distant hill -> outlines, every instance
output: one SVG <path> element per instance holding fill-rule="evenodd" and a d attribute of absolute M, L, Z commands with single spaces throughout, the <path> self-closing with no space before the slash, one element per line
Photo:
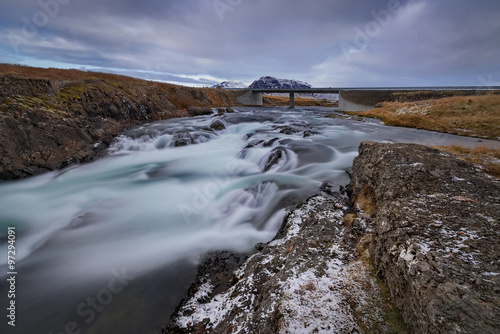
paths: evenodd
<path fill-rule="evenodd" d="M 219 86 L 226 89 L 237 88 L 266 89 L 303 89 L 312 88 L 313 86 L 309 83 L 297 80 L 289 79 L 280 79 L 275 77 L 269 76 L 263 76 L 257 80 L 253 81 L 251 85 L 247 86 L 241 82 L 227 81 L 222 82 L 219 84 L 212 87 L 215 88 Z M 295 96 L 298 98 L 310 98 L 319 100 L 323 99 L 332 100 L 338 100 L 338 94 L 318 94 L 314 93 L 312 94 L 296 94 Z M 288 94 L 282 93 L 265 93 L 269 96 L 282 97 L 288 97 Z"/>
<path fill-rule="evenodd" d="M 294 88 L 298 89 L 303 88 L 312 88 L 312 85 L 302 81 L 287 79 L 280 79 L 270 76 L 264 76 L 259 79 L 254 81 L 250 86 L 248 86 L 241 82 L 229 81 L 224 81 L 218 84 L 213 86 L 212 88 L 216 88 L 217 86 L 228 89 L 235 88 L 252 88 L 256 89 L 277 88 L 281 88 L 285 89 Z"/>
<path fill-rule="evenodd" d="M 312 88 L 312 85 L 302 81 L 286 79 L 279 79 L 274 77 L 268 76 L 264 76 L 259 79 L 254 81 L 249 87 L 255 89 L 264 89 L 268 88 L 279 89 L 297 89 Z"/>
<path fill-rule="evenodd" d="M 288 79 L 279 79 L 274 77 L 268 76 L 264 76 L 259 79 L 254 81 L 249 87 L 255 89 L 266 89 L 270 88 L 277 89 L 305 89 L 312 88 L 312 85 L 306 82 L 296 80 Z M 296 98 L 305 98 L 320 99 L 325 98 L 325 94 L 296 94 Z M 269 93 L 268 95 L 273 96 L 288 97 L 288 94 L 278 93 Z M 331 95 L 326 98 L 332 99 Z"/>

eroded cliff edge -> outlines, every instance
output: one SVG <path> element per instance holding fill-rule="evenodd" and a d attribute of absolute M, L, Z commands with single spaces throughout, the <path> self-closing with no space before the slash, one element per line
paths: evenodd
<path fill-rule="evenodd" d="M 348 192 L 352 203 L 329 191 L 312 197 L 288 214 L 274 241 L 258 246 L 256 252 L 241 262 L 237 256 L 224 253 L 213 255 L 201 265 L 199 274 L 188 295 L 162 333 L 276 333 L 280 332 L 329 333 L 497 333 L 500 326 L 500 235 L 499 227 L 500 207 L 500 181 L 484 174 L 473 165 L 435 149 L 413 144 L 384 144 L 365 142 L 359 147 L 359 155 L 354 161 Z"/>
<path fill-rule="evenodd" d="M 176 117 L 191 116 L 213 112 L 207 107 L 235 106 L 237 103 L 233 95 L 221 90 L 183 87 L 106 74 L 64 70 L 53 70 L 31 69 L 38 71 L 36 76 L 24 72 L 0 74 L 0 181 L 20 178 L 62 168 L 70 164 L 90 161 L 100 155 L 118 133 L 142 123 Z M 30 70 L 31 68 L 19 68 L 11 66 L 11 70 Z"/>
<path fill-rule="evenodd" d="M 485 175 L 472 164 L 457 159 L 438 150 L 419 145 L 362 143 L 359 149 L 359 155 L 354 161 L 350 189 L 353 199 L 360 206 L 368 207 L 373 213 L 374 230 L 370 251 L 378 273 L 390 289 L 392 298 L 400 309 L 405 322 L 411 332 L 420 333 L 498 333 L 500 321 L 500 183 L 498 179 Z"/>

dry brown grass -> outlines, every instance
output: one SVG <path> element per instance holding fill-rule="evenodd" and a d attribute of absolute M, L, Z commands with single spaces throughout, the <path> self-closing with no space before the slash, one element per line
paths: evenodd
<path fill-rule="evenodd" d="M 152 91 L 157 93 L 162 91 L 166 93 L 169 101 L 175 105 L 178 109 L 185 110 L 191 106 L 202 107 L 220 107 L 238 104 L 230 92 L 208 88 L 195 88 L 145 80 L 120 75 L 97 72 L 89 72 L 70 69 L 40 68 L 8 64 L 0 64 L 0 74 L 10 74 L 16 77 L 27 79 L 43 79 L 60 80 L 72 82 L 72 90 L 70 93 L 77 89 L 83 90 L 91 86 L 92 79 L 102 80 L 120 89 L 126 93 L 130 93 L 140 87 L 145 91 Z"/>
<path fill-rule="evenodd" d="M 460 146 L 455 145 L 453 146 L 441 146 L 436 148 L 446 151 L 463 160 L 471 162 L 481 167 L 483 171 L 490 175 L 500 178 L 500 149 L 495 149 L 487 147 L 482 146 L 474 148 L 468 148 Z"/>
<path fill-rule="evenodd" d="M 433 100 L 428 100 L 416 102 L 384 102 L 375 109 L 365 112 L 350 112 L 348 114 L 381 119 L 386 125 L 409 127 L 444 132 L 460 135 L 494 139 L 500 139 L 500 95 L 492 94 L 478 96 L 456 96 Z"/>
<path fill-rule="evenodd" d="M 39 78 L 59 80 L 80 81 L 90 78 L 96 78 L 112 82 L 125 82 L 129 83 L 134 81 L 143 82 L 144 80 L 129 77 L 125 76 L 99 72 L 89 72 L 72 69 L 40 68 L 19 65 L 5 64 L 0 64 L 0 74 L 11 74 L 21 78 Z"/>
<path fill-rule="evenodd" d="M 306 98 L 295 98 L 294 103 L 295 101 L 295 106 L 315 106 L 332 107 L 336 107 L 337 103 L 332 102 L 325 99 L 321 100 L 312 99 Z M 289 97 L 267 96 L 263 96 L 263 102 L 264 106 L 289 106 Z"/>
<path fill-rule="evenodd" d="M 83 81 L 87 79 L 99 79 L 118 84 L 130 84 L 149 85 L 163 88 L 169 91 L 176 88 L 182 88 L 191 89 L 188 87 L 184 87 L 171 84 L 151 81 L 136 78 L 120 75 L 100 72 L 84 71 L 73 69 L 41 68 L 20 65 L 4 64 L 0 64 L 0 74 L 11 74 L 17 76 L 15 77 L 30 79 L 47 79 L 73 81 Z"/>
<path fill-rule="evenodd" d="M 365 185 L 361 191 L 360 191 L 355 200 L 355 205 L 358 209 L 362 211 L 364 216 L 369 217 L 374 217 L 376 214 L 378 209 L 376 203 L 375 196 L 373 192 L 369 186 Z"/>
<path fill-rule="evenodd" d="M 352 213 L 347 213 L 349 214 L 345 214 L 342 220 L 343 225 L 349 230 L 351 227 L 352 223 L 357 217 L 357 215 Z"/>
<path fill-rule="evenodd" d="M 310 282 L 302 286 L 301 287 L 301 288 L 312 292 L 313 291 L 315 291 L 317 289 L 315 284 L 313 283 L 315 282 Z"/>

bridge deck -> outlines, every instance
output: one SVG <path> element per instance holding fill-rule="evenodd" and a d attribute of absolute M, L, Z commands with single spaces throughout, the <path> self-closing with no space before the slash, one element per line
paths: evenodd
<path fill-rule="evenodd" d="M 372 94 L 378 91 L 377 95 L 389 92 L 414 91 L 487 91 L 500 90 L 500 86 L 494 86 L 490 87 L 486 86 L 443 86 L 439 87 L 357 87 L 335 88 L 330 87 L 326 88 L 305 88 L 299 89 L 257 88 L 253 89 L 249 88 L 231 89 L 226 90 L 238 91 L 244 93 L 237 99 L 242 103 L 248 105 L 262 105 L 262 95 L 265 93 L 288 93 L 290 96 L 290 108 L 294 107 L 294 93 L 308 94 L 314 93 L 331 94 L 340 94 L 339 99 L 341 103 L 343 101 L 342 94 L 346 94 L 356 92 L 364 92 L 364 94 Z M 353 104 L 350 107 L 365 109 L 374 107 L 370 105 L 359 105 Z"/>
<path fill-rule="evenodd" d="M 248 91 L 250 90 L 257 93 L 328 93 L 337 94 L 341 91 L 415 91 L 420 91 L 459 90 L 500 90 L 500 86 L 441 86 L 439 87 L 353 87 L 331 88 L 332 87 L 324 88 L 294 89 L 263 88 L 255 89 L 248 88 L 228 89 L 229 90 L 235 90 Z"/>

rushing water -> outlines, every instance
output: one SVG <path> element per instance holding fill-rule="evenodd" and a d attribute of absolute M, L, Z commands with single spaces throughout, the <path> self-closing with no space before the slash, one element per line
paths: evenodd
<path fill-rule="evenodd" d="M 318 191 L 323 183 L 328 182 L 336 189 L 349 182 L 345 170 L 351 166 L 361 141 L 416 142 L 432 145 L 463 143 L 476 146 L 477 140 L 423 131 L 383 126 L 374 121 L 360 122 L 323 117 L 330 110 L 322 108 L 298 108 L 292 111 L 284 108 L 239 108 L 236 113 L 165 121 L 146 125 L 120 136 L 110 149 L 108 156 L 95 162 L 23 180 L 0 185 L 0 232 L 2 255 L 0 259 L 1 287 L 1 328 L 14 333 L 152 333 L 167 322 L 170 314 L 192 279 L 196 262 L 202 253 L 216 249 L 248 251 L 257 243 L 271 240 L 278 229 L 287 209 Z M 6 314 L 7 230 L 9 226 L 16 226 L 16 306 L 16 328 L 7 326 Z M 218 131 L 207 128 L 217 119 L 227 127 Z"/>

